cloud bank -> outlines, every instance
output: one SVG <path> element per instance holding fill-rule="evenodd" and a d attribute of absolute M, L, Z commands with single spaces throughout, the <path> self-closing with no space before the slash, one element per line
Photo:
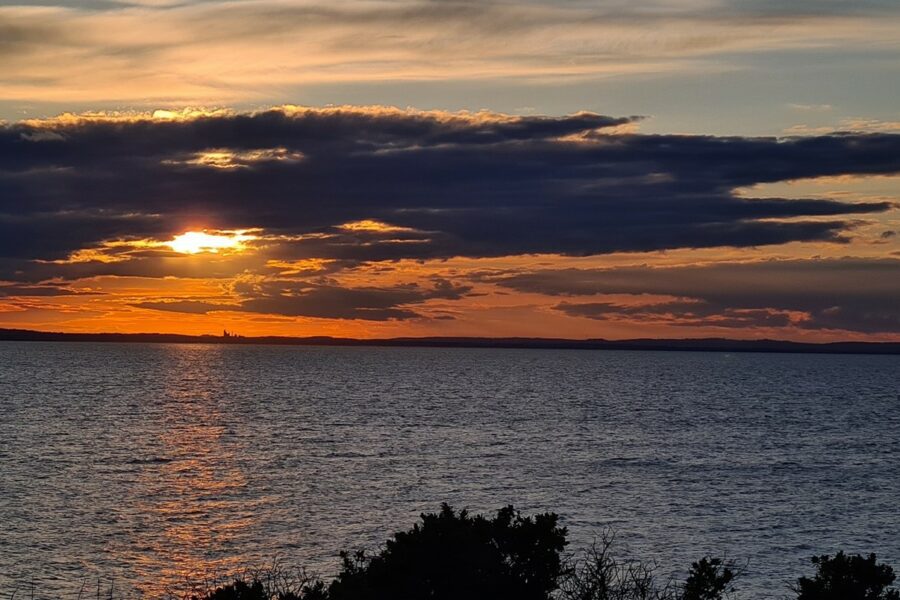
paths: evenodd
<path fill-rule="evenodd" d="M 797 199 L 737 197 L 734 190 L 762 183 L 832 175 L 886 174 L 900 172 L 900 136 L 887 134 L 826 136 L 792 139 L 620 134 L 605 133 L 634 119 L 584 113 L 563 117 L 513 117 L 492 114 L 434 113 L 350 107 L 331 109 L 278 109 L 249 114 L 220 114 L 179 120 L 92 118 L 20 123 L 0 127 L 0 258 L 58 260 L 107 240 L 167 239 L 196 224 L 219 229 L 260 229 L 273 238 L 273 254 L 282 258 L 326 258 L 365 261 L 552 253 L 581 256 L 614 252 L 726 246 L 743 247 L 801 241 L 844 242 L 859 218 L 891 209 L 888 202 L 850 202 L 818 198 Z M 344 226 L 365 220 L 385 225 L 366 228 Z"/>
<path fill-rule="evenodd" d="M 402 321 L 423 317 L 423 309 L 484 293 L 476 284 L 573 299 L 554 303 L 555 313 L 600 321 L 615 319 L 707 327 L 791 327 L 878 332 L 898 332 L 897 290 L 879 282 L 896 278 L 896 261 L 732 264 L 705 268 L 521 272 L 488 281 L 423 275 L 422 281 L 344 281 L 342 272 L 373 272 L 394 261 L 476 260 L 528 256 L 585 257 L 621 253 L 729 247 L 749 248 L 790 243 L 848 244 L 862 224 L 894 209 L 890 200 L 853 201 L 839 197 L 745 197 L 754 185 L 821 177 L 882 175 L 900 173 L 900 135 L 843 134 L 781 139 L 628 133 L 638 118 L 582 113 L 558 117 L 412 111 L 378 107 L 278 108 L 255 112 L 158 113 L 154 116 L 96 114 L 7 124 L 0 127 L 0 278 L 0 296 L 71 296 L 70 283 L 98 277 L 221 279 L 228 292 L 218 297 L 165 297 L 128 300 L 129 307 L 196 315 L 222 311 L 345 320 Z M 242 252 L 191 256 L 173 251 L 165 242 L 188 230 L 248 231 Z M 654 297 L 634 302 L 574 297 L 611 294 Z"/>
<path fill-rule="evenodd" d="M 659 268 L 641 267 L 604 270 L 552 269 L 501 277 L 494 281 L 499 285 L 518 291 L 558 296 L 586 296 L 608 294 L 630 294 L 640 303 L 567 301 L 559 302 L 555 308 L 565 314 L 600 320 L 612 320 L 625 317 L 653 322 L 668 322 L 681 326 L 708 326 L 738 328 L 795 326 L 810 329 L 833 329 L 872 333 L 881 332 L 900 333 L 900 259 L 832 259 L 828 260 L 787 260 Z"/>

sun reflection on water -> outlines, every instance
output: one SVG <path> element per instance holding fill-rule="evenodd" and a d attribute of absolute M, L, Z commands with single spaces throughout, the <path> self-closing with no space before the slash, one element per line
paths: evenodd
<path fill-rule="evenodd" d="M 153 458 L 158 468 L 144 470 L 141 484 L 140 511 L 147 520 L 147 538 L 136 540 L 134 554 L 128 558 L 140 575 L 141 593 L 149 597 L 158 597 L 166 592 L 186 590 L 190 585 L 230 575 L 253 562 L 243 553 L 249 530 L 257 523 L 261 499 L 246 498 L 247 478 L 236 459 L 246 442 L 229 430 L 228 421 L 219 404 L 227 392 L 208 366 L 223 349 L 213 346 L 169 346 L 171 370 L 167 375 L 162 397 L 158 399 L 162 424 L 159 445 L 161 456 Z"/>

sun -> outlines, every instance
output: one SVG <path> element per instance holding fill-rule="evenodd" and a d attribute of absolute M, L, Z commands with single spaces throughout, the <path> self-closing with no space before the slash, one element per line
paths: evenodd
<path fill-rule="evenodd" d="M 205 252 L 216 253 L 223 251 L 238 251 L 244 248 L 244 242 L 255 239 L 255 236 L 248 234 L 244 231 L 224 231 L 212 233 L 205 231 L 188 231 L 173 238 L 168 244 L 174 251 L 186 254 L 196 254 Z"/>

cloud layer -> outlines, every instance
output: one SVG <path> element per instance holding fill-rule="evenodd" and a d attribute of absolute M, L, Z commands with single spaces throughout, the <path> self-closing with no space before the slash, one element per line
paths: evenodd
<path fill-rule="evenodd" d="M 585 296 L 609 294 L 626 294 L 634 297 L 631 303 L 566 300 L 557 304 L 556 309 L 569 315 L 601 320 L 628 318 L 686 326 L 710 326 L 731 328 L 782 327 L 793 324 L 801 328 L 900 333 L 900 260 L 833 259 L 829 260 L 787 260 L 660 268 L 640 267 L 603 270 L 546 270 L 500 277 L 495 281 L 498 285 L 518 291 L 556 296 Z"/>
<path fill-rule="evenodd" d="M 743 247 L 799 241 L 844 241 L 858 218 L 890 209 L 888 202 L 849 203 L 828 199 L 742 198 L 733 191 L 756 184 L 830 175 L 895 173 L 900 171 L 900 135 L 838 135 L 793 139 L 605 134 L 632 120 L 585 113 L 560 118 L 411 112 L 388 109 L 337 109 L 279 109 L 250 114 L 221 114 L 180 120 L 89 118 L 13 124 L 0 128 L 0 258 L 58 260 L 107 240 L 166 239 L 198 224 L 211 229 L 261 229 L 278 241 L 270 251 L 281 258 L 327 258 L 366 261 L 406 258 L 482 257 L 537 253 L 573 255 L 722 246 Z M 343 225 L 365 220 L 387 225 L 357 229 Z"/>
<path fill-rule="evenodd" d="M 220 304 L 209 302 L 185 300 L 165 302 L 144 302 L 133 305 L 137 307 L 185 313 L 204 314 L 215 311 L 230 311 L 334 319 L 354 319 L 376 321 L 413 319 L 422 315 L 409 308 L 433 299 L 458 300 L 471 290 L 470 286 L 455 285 L 445 280 L 438 280 L 432 288 L 424 288 L 415 283 L 390 287 L 342 287 L 334 282 L 322 281 L 288 281 L 280 280 L 236 285 L 234 290 L 241 299 L 238 304 Z"/>
<path fill-rule="evenodd" d="M 783 3 L 754 0 L 707 2 L 688 0 L 648 2 L 525 2 L 396 0 L 388 1 L 154 1 L 60 0 L 40 3 L 0 2 L 0 99 L 36 102 L 265 102 L 303 85 L 383 81 L 486 80 L 506 79 L 555 80 L 726 68 L 736 55 L 778 50 L 786 51 L 893 48 L 900 12 L 895 3 L 810 1 Z"/>
<path fill-rule="evenodd" d="M 745 249 L 796 242 L 847 244 L 865 221 L 883 218 L 895 205 L 884 199 L 746 197 L 754 185 L 821 177 L 882 175 L 900 173 L 900 135 L 848 134 L 788 139 L 636 134 L 628 130 L 640 118 L 581 113 L 560 117 L 411 111 L 376 107 L 306 108 L 284 107 L 250 113 L 158 113 L 154 116 L 84 115 L 0 126 L 0 276 L 2 297 L 71 296 L 90 291 L 69 284 L 97 277 L 175 278 L 222 281 L 219 295 L 164 295 L 124 299 L 128 307 L 195 315 L 225 312 L 343 320 L 398 321 L 453 318 L 443 306 L 486 293 L 485 285 L 545 296 L 572 296 L 552 304 L 555 314 L 601 321 L 613 320 L 724 328 L 787 327 L 880 333 L 900 331 L 895 303 L 899 290 L 882 282 L 899 280 L 896 261 L 799 261 L 658 269 L 550 270 L 479 279 L 461 272 L 448 277 L 423 269 L 418 277 L 377 282 L 365 277 L 397 261 L 481 260 L 540 255 L 559 261 L 618 253 L 731 247 Z M 186 230 L 247 231 L 241 251 L 193 256 L 175 251 L 165 243 Z M 606 298 L 612 293 L 634 296 L 628 301 Z"/>

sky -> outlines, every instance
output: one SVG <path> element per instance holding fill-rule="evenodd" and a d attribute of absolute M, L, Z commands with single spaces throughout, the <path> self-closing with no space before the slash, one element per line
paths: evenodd
<path fill-rule="evenodd" d="M 24 3 L 0 0 L 0 327 L 75 332 L 118 332 L 371 337 L 454 336 L 602 338 L 685 337 L 771 338 L 811 341 L 900 340 L 900 3 L 893 0 L 723 0 L 464 2 L 437 0 L 133 0 L 50 0 Z"/>

